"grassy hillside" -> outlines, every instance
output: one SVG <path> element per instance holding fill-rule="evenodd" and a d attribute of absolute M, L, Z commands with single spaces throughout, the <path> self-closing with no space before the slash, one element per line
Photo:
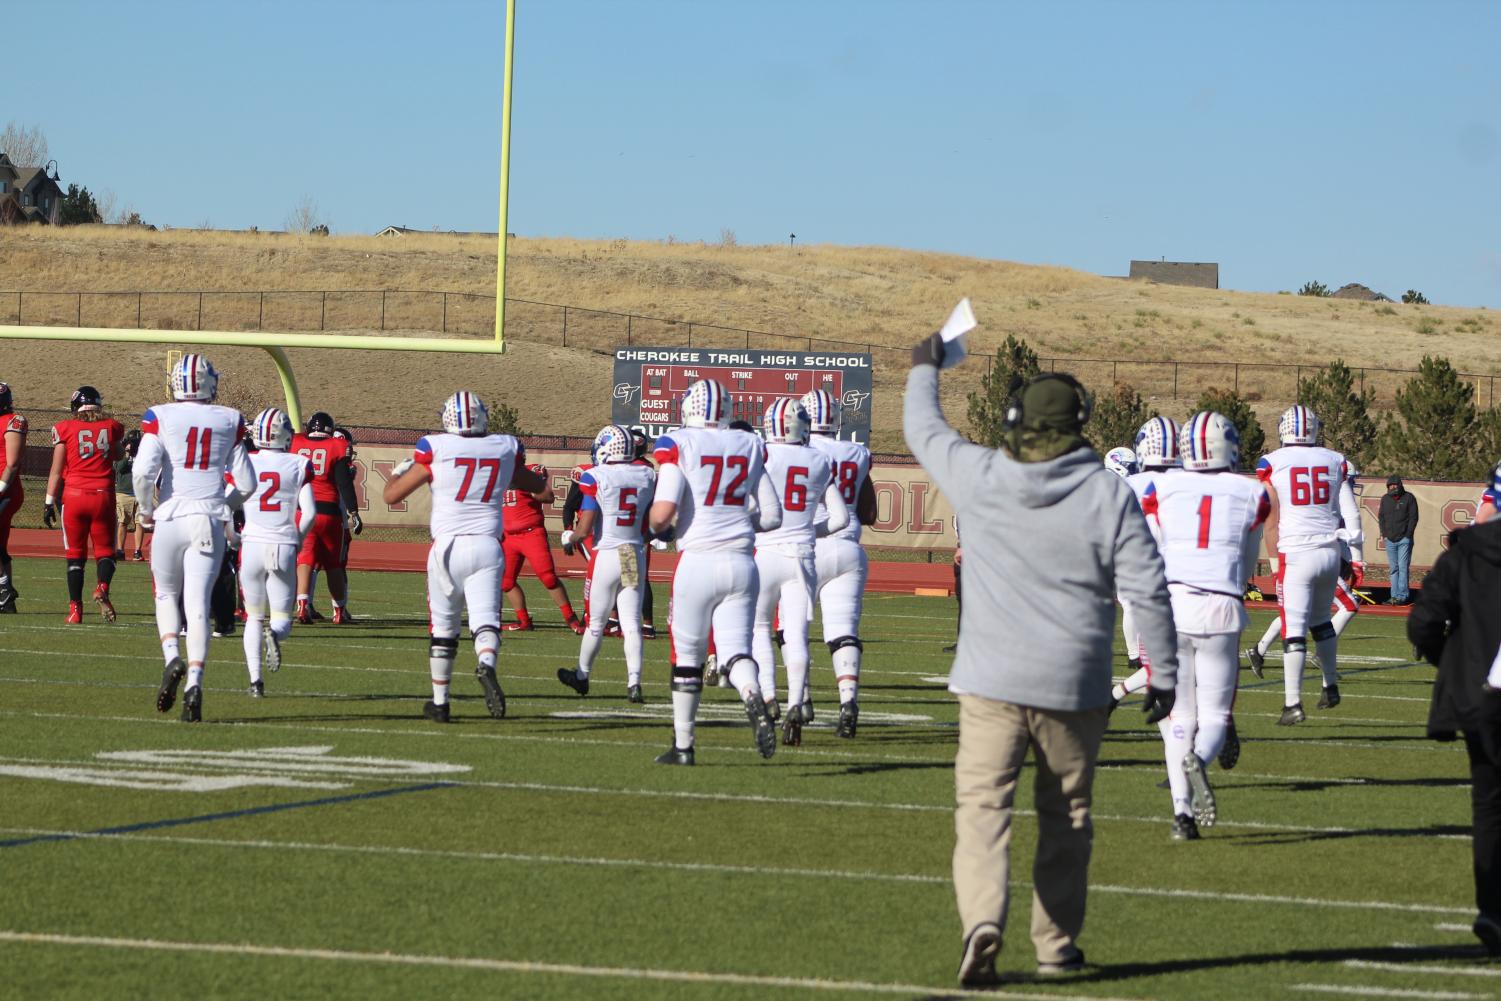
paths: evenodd
<path fill-rule="evenodd" d="M 1293 394 L 1294 373 L 1219 367 L 1217 363 L 1316 365 L 1340 356 L 1353 366 L 1411 368 L 1426 353 L 1446 354 L 1465 372 L 1501 374 L 1501 326 L 1484 310 L 1371 303 L 1154 285 L 1060 269 L 885 248 L 749 247 L 533 238 L 512 241 L 507 292 L 513 298 L 891 348 L 905 346 L 936 325 L 960 296 L 969 295 L 982 322 L 975 344 L 985 351 L 1013 332 L 1103 390 L 1113 377 L 1135 383 L 1167 413 L 1186 411 L 1198 389 L 1238 381 L 1271 413 Z M 439 236 L 310 238 L 175 231 L 162 233 L 87 228 L 0 230 L 0 292 L 399 289 L 494 294 L 495 247 L 488 239 Z M 426 423 L 441 397 L 461 382 L 518 406 L 528 430 L 586 434 L 608 418 L 609 348 L 624 338 L 624 319 L 572 311 L 568 348 L 562 348 L 562 311 L 518 305 L 508 315 L 516 351 L 503 359 L 408 356 L 374 357 L 299 351 L 294 357 L 308 400 L 358 422 Z M 122 407 L 143 406 L 158 387 L 161 352 L 138 349 L 65 349 L 39 344 L 5 349 L 2 373 L 26 401 L 62 401 L 81 380 L 97 379 Z M 264 315 L 265 327 L 293 330 L 330 326 L 364 330 L 378 324 L 378 298 L 282 296 Z M 896 446 L 902 354 L 878 349 L 877 445 Z M 440 324 L 437 299 L 391 296 L 386 325 L 425 333 Z M 208 297 L 204 325 L 255 328 L 256 297 Z M 275 388 L 268 365 L 248 353 L 219 352 L 242 386 L 271 394 Z M 135 299 L 89 298 L 90 324 L 135 326 Z M 489 302 L 451 297 L 449 328 L 478 335 L 486 327 Z M 74 300 L 25 297 L 27 322 L 73 323 Z M 175 297 L 152 304 L 159 325 L 194 326 L 197 297 Z M 972 363 L 954 381 L 954 415 L 962 420 L 962 394 L 982 369 Z M 1399 380 L 1368 374 L 1381 402 L 1389 402 Z M 1183 362 L 1175 402 L 1170 369 L 1148 363 L 1167 358 Z M 694 339 L 741 343 L 741 335 L 697 329 Z M 0 294 L 0 322 L 15 322 L 15 297 Z M 653 340 L 652 324 L 636 324 L 633 339 Z M 1071 361 L 1085 357 L 1128 360 L 1116 366 Z"/>

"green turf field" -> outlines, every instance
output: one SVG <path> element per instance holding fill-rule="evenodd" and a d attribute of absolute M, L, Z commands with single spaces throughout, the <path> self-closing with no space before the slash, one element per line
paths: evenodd
<path fill-rule="evenodd" d="M 619 642 L 609 641 L 587 700 L 559 686 L 553 672 L 574 662 L 577 642 L 539 591 L 531 592 L 540 630 L 507 638 L 500 667 L 511 715 L 490 720 L 467 669 L 455 676 L 454 725 L 439 728 L 419 716 L 428 688 L 422 576 L 354 574 L 355 627 L 297 627 L 263 701 L 248 698 L 239 637 L 213 645 L 201 726 L 153 711 L 160 666 L 144 566 L 122 565 L 115 590 L 120 622 L 67 627 L 61 561 L 17 560 L 22 615 L 0 617 L 0 986 L 4 998 L 336 997 L 769 998 L 810 995 L 953 996 L 960 935 L 949 880 L 955 706 L 942 684 L 954 606 L 943 599 L 868 597 L 862 728 L 853 742 L 832 734 L 835 698 L 826 652 L 815 651 L 817 721 L 797 747 L 762 762 L 732 692 L 708 693 L 696 769 L 652 765 L 670 739 L 665 639 L 647 644 L 647 707 L 627 706 Z M 1221 821 L 1200 843 L 1171 842 L 1160 742 L 1131 703 L 1115 714 L 1096 787 L 1093 885 L 1083 945 L 1092 966 L 1066 981 L 1036 981 L 1027 933 L 1032 822 L 1025 784 L 1013 852 L 1019 894 L 1000 965 L 1017 978 L 1005 995 L 1206 999 L 1333 996 L 1487 998 L 1500 986 L 1501 968 L 1481 964 L 1473 937 L 1464 752 L 1423 739 L 1431 669 L 1411 663 L 1400 619 L 1359 617 L 1345 635 L 1345 702 L 1333 712 L 1313 711 L 1300 728 L 1278 729 L 1280 671 L 1259 683 L 1246 671 L 1236 714 L 1245 746 L 1239 768 L 1216 779 Z"/>

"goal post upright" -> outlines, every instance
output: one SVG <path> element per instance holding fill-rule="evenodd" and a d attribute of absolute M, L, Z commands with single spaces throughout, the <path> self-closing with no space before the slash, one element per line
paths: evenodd
<path fill-rule="evenodd" d="M 499 205 L 495 327 L 494 340 L 497 347 L 504 351 L 504 324 L 506 279 L 510 153 L 510 137 L 516 0 L 506 0 L 506 8 L 499 186 Z"/>

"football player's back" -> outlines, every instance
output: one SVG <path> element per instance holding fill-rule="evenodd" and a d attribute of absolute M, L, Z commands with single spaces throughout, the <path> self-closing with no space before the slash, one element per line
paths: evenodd
<path fill-rule="evenodd" d="M 842 496 L 851 511 L 855 509 L 860 490 L 870 471 L 872 459 L 870 450 L 864 445 L 854 441 L 841 439 L 825 434 L 814 434 L 810 440 L 810 446 L 824 453 L 832 461 L 835 480 Z M 845 528 L 831 534 L 831 538 L 845 539 L 858 543 L 861 539 L 861 525 L 858 518 L 851 517 Z M 816 518 L 820 523 L 827 520 L 827 509 L 821 507 Z"/>
<path fill-rule="evenodd" d="M 655 455 L 659 464 L 677 464 L 687 484 L 677 518 L 677 543 L 680 551 L 730 550 L 748 552 L 754 547 L 755 531 L 746 501 L 762 473 L 764 446 L 759 437 L 749 432 L 710 427 L 683 427 L 658 440 Z"/>
<path fill-rule="evenodd" d="M 770 443 L 766 446 L 765 475 L 770 477 L 783 502 L 783 517 L 779 527 L 759 536 L 756 544 L 761 547 L 787 543 L 813 545 L 816 540 L 816 527 L 821 513 L 823 523 L 828 521 L 828 511 L 823 505 L 824 494 L 834 477 L 834 465 L 829 453 L 810 444 L 784 443 Z"/>
<path fill-rule="evenodd" d="M 1340 453 L 1322 446 L 1294 444 L 1278 448 L 1261 459 L 1257 466 L 1258 478 L 1271 484 L 1276 491 L 1279 507 L 1279 547 L 1284 551 L 1336 544 L 1340 525 L 1340 489 L 1347 479 L 1347 462 Z"/>
<path fill-rule="evenodd" d="M 514 472 L 519 443 L 510 435 L 465 436 L 449 433 L 426 435 L 416 445 L 416 460 L 429 466 L 432 477 L 431 535 L 435 538 L 453 535 L 479 535 L 499 538 L 503 531 L 504 498 Z"/>

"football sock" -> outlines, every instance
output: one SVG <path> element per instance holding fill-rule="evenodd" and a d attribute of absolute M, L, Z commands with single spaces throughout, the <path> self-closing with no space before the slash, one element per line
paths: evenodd
<path fill-rule="evenodd" d="M 437 705 L 445 705 L 448 701 L 448 694 L 453 665 L 453 659 L 430 657 L 430 671 L 433 693 L 433 702 Z"/>
<path fill-rule="evenodd" d="M 1285 700 L 1285 707 L 1301 703 L 1301 685 L 1307 656 L 1305 650 L 1285 651 L 1283 657 Z"/>
<path fill-rule="evenodd" d="M 1280 634 L 1281 628 L 1281 617 L 1276 617 L 1272 621 L 1263 635 L 1258 641 L 1255 648 L 1264 657 Z"/>
<path fill-rule="evenodd" d="M 269 632 L 279 641 L 285 641 L 289 636 L 292 630 L 292 619 L 288 617 L 280 617 L 273 612 L 270 622 Z"/>
<path fill-rule="evenodd" d="M 1186 736 L 1175 736 L 1172 718 L 1168 717 L 1157 723 L 1163 739 L 1173 812 L 1175 816 L 1182 814 L 1192 815 L 1190 787 L 1182 763 L 1184 758 L 1193 748 Z"/>
<path fill-rule="evenodd" d="M 1322 676 L 1322 683 L 1325 688 L 1337 684 L 1339 679 L 1337 668 L 1337 656 L 1338 642 L 1337 635 L 1326 639 L 1316 641 L 1315 648 Z"/>
<path fill-rule="evenodd" d="M 841 704 L 857 699 L 859 686 L 858 682 L 861 652 L 858 646 L 846 646 L 834 651 L 831 658 L 838 684 L 839 697 Z"/>
<path fill-rule="evenodd" d="M 97 562 L 97 575 L 99 582 L 107 588 L 111 583 L 115 573 L 116 565 L 113 557 L 102 557 Z"/>
<path fill-rule="evenodd" d="M 1341 608 L 1332 618 L 1332 624 L 1335 630 L 1336 636 L 1341 635 L 1348 624 L 1357 614 L 1357 610 Z"/>
<path fill-rule="evenodd" d="M 675 740 L 675 746 L 680 749 L 692 748 L 694 744 L 695 716 L 701 697 L 701 690 L 687 691 L 672 690 L 672 698 Z"/>
<path fill-rule="evenodd" d="M 331 603 L 334 610 L 343 609 L 347 603 L 347 599 L 342 600 L 338 599 L 332 599 Z"/>
<path fill-rule="evenodd" d="M 627 619 L 622 621 L 623 643 L 628 676 L 628 684 L 633 685 L 640 683 L 644 643 L 639 622 Z"/>
<path fill-rule="evenodd" d="M 731 665 L 729 676 L 730 683 L 740 695 L 743 701 L 749 701 L 752 696 L 761 694 L 759 672 L 755 662 L 752 658 L 742 656 L 735 659 Z"/>
<path fill-rule="evenodd" d="M 71 602 L 81 602 L 84 579 L 84 567 L 82 563 L 68 562 L 66 570 L 66 577 L 69 596 Z"/>
<path fill-rule="evenodd" d="M 309 595 L 305 593 L 299 593 L 296 598 L 296 602 L 301 603 L 309 601 Z"/>
<path fill-rule="evenodd" d="M 1228 732 L 1229 714 L 1221 714 L 1217 712 L 1201 712 L 1198 722 L 1196 734 L 1192 742 L 1192 748 L 1201 761 L 1207 764 L 1214 762 L 1219 753 L 1223 749 Z"/>
<path fill-rule="evenodd" d="M 601 648 L 603 639 L 602 632 L 597 633 L 592 622 L 581 638 L 577 672 L 582 676 L 587 676 Z"/>
<path fill-rule="evenodd" d="M 570 602 L 565 602 L 560 606 L 560 610 L 566 621 L 570 624 L 578 620 Z"/>
<path fill-rule="evenodd" d="M 247 617 L 244 627 L 244 635 L 243 644 L 250 681 L 254 683 L 262 680 L 262 659 L 263 621 L 259 617 L 252 615 Z"/>
<path fill-rule="evenodd" d="M 194 666 L 190 665 L 187 672 L 186 688 L 201 687 L 204 670 L 202 664 Z"/>
<path fill-rule="evenodd" d="M 484 639 L 476 637 L 475 644 L 475 651 L 478 663 L 483 668 L 495 668 L 497 661 L 497 649 L 492 645 L 493 641 L 487 631 Z"/>
<path fill-rule="evenodd" d="M 1128 695 L 1145 689 L 1150 681 L 1150 670 L 1147 666 L 1141 668 L 1114 687 L 1120 691 L 1118 695 L 1114 688 L 1112 694 L 1118 700 Z"/>
<path fill-rule="evenodd" d="M 517 611 L 517 618 L 518 624 L 525 628 L 531 626 L 532 622 L 530 614 L 527 610 L 522 609 Z"/>
<path fill-rule="evenodd" d="M 164 663 L 169 663 L 180 656 L 179 637 L 174 633 L 171 637 L 162 639 L 161 644 L 164 659 Z"/>
<path fill-rule="evenodd" d="M 790 660 L 785 663 L 788 682 L 788 707 L 797 706 L 802 700 L 802 694 L 805 688 L 809 671 L 809 666 L 807 662 L 798 663 L 794 660 Z"/>

